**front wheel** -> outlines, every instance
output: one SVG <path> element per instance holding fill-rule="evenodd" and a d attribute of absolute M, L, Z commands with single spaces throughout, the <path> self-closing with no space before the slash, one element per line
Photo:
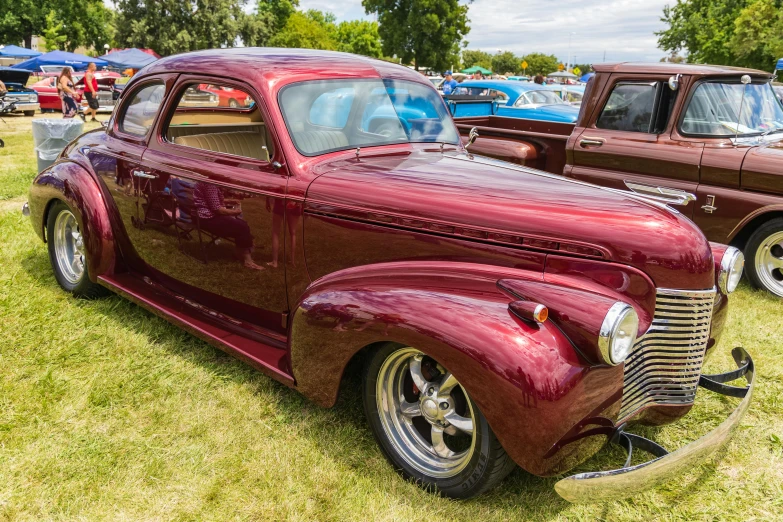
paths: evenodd
<path fill-rule="evenodd" d="M 62 288 L 75 296 L 89 299 L 101 297 L 109 292 L 103 287 L 90 281 L 86 250 L 81 229 L 73 211 L 64 203 L 59 201 L 54 203 L 48 214 L 47 223 L 47 233 L 49 257 L 58 283 Z"/>
<path fill-rule="evenodd" d="M 753 286 L 766 290 L 778 296 L 783 297 L 783 218 L 775 218 L 761 225 L 749 238 L 745 249 L 746 265 L 746 275 Z"/>
<path fill-rule="evenodd" d="M 434 489 L 452 498 L 471 498 L 497 485 L 515 466 L 498 441 L 480 410 L 454 376 L 444 367 L 420 351 L 410 347 L 388 344 L 377 350 L 366 362 L 363 389 L 365 412 L 374 435 L 386 457 L 403 475 L 426 489 Z"/>

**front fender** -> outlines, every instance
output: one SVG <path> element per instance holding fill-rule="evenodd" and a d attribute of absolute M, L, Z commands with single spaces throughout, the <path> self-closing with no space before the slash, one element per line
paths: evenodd
<path fill-rule="evenodd" d="M 559 473 L 574 466 L 598 450 L 612 433 L 622 393 L 622 367 L 592 366 L 581 358 L 563 333 L 551 323 L 529 324 L 517 318 L 507 309 L 511 299 L 497 288 L 496 283 L 501 278 L 541 280 L 541 273 L 464 263 L 402 262 L 357 267 L 326 276 L 311 285 L 294 312 L 289 341 L 292 367 L 298 390 L 325 407 L 334 404 L 345 366 L 356 352 L 373 343 L 391 341 L 420 349 L 448 368 L 466 388 L 487 419 L 509 455 L 524 469 L 539 476 Z"/>
<path fill-rule="evenodd" d="M 95 283 L 99 275 L 113 273 L 116 262 L 115 241 L 104 199 L 98 184 L 88 171 L 78 164 L 70 161 L 59 161 L 37 175 L 30 189 L 29 198 L 30 217 L 34 228 L 41 239 L 46 240 L 46 224 L 48 211 L 52 203 L 57 200 L 64 201 L 74 210 L 85 242 L 90 279 Z"/>

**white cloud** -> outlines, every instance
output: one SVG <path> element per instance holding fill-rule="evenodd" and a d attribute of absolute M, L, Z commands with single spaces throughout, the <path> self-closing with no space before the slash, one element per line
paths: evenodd
<path fill-rule="evenodd" d="M 653 33 L 666 27 L 660 20 L 665 5 L 670 4 L 675 0 L 568 0 L 525 2 L 517 0 L 476 0 L 469 5 L 470 32 L 467 36 L 470 49 L 480 49 L 493 53 L 500 49 L 522 54 L 530 52 L 543 52 L 556 55 L 565 61 L 569 51 L 569 33 L 576 32 L 571 38 L 571 53 L 579 63 L 597 63 L 603 61 L 604 53 L 607 61 L 658 61 L 665 53 L 657 48 L 657 38 Z M 300 8 L 332 11 L 339 21 L 361 18 L 368 19 L 373 18 L 365 14 L 360 0 L 300 0 Z"/>

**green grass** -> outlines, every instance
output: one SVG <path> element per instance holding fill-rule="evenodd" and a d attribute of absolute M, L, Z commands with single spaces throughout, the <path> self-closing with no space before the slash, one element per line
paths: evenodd
<path fill-rule="evenodd" d="M 726 332 L 716 355 L 708 363 L 707 372 L 731 368 L 729 348 L 744 344 L 758 364 L 755 398 L 741 428 L 717 461 L 700 466 L 670 484 L 630 500 L 592 505 L 570 505 L 551 490 L 556 479 L 539 479 L 517 469 L 497 490 L 471 501 L 459 502 L 433 496 L 400 479 L 384 460 L 363 420 L 356 371 L 344 386 L 337 407 L 323 410 L 290 390 L 117 296 L 93 302 L 72 299 L 59 289 L 51 273 L 46 250 L 18 210 L 35 171 L 28 118 L 19 118 L 12 133 L 0 124 L 6 147 L 0 154 L 0 258 L 0 520 L 613 520 L 776 520 L 783 512 L 783 302 L 744 286 L 734 295 Z M 702 391 L 691 414 L 675 425 L 644 431 L 674 449 L 712 429 L 737 403 Z M 578 469 L 582 470 L 619 464 L 616 452 L 605 450 Z"/>

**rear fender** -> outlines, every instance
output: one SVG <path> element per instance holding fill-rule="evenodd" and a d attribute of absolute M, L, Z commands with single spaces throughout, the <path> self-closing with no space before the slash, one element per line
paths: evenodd
<path fill-rule="evenodd" d="M 541 475 L 558 473 L 587 458 L 604 444 L 616 417 L 622 390 L 622 368 L 592 366 L 581 359 L 561 330 L 551 323 L 531 324 L 516 317 L 507 309 L 511 299 L 497 288 L 498 279 L 509 278 L 540 281 L 541 273 L 464 263 L 411 263 L 400 262 L 357 267 L 326 276 L 311 285 L 295 310 L 291 326 L 290 345 L 291 363 L 298 390 L 323 406 L 333 406 L 346 364 L 359 350 L 374 343 L 390 341 L 419 349 L 450 369 L 478 405 L 509 455 L 527 471 Z M 583 435 L 598 428 L 598 440 Z"/>
<path fill-rule="evenodd" d="M 115 240 L 105 202 L 98 184 L 88 171 L 81 166 L 71 161 L 60 161 L 38 174 L 30 188 L 29 199 L 30 217 L 37 234 L 46 242 L 46 224 L 50 207 L 57 200 L 63 201 L 74 211 L 85 243 L 90 280 L 97 283 L 97 276 L 113 273 L 116 263 Z"/>

